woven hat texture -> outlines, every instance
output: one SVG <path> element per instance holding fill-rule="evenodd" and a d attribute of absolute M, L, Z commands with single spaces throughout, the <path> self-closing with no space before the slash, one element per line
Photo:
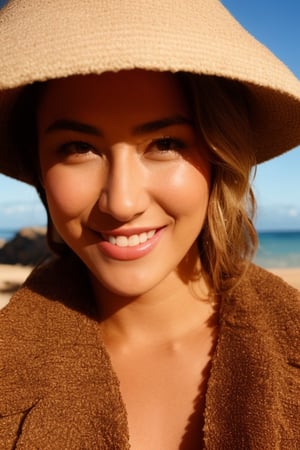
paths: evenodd
<path fill-rule="evenodd" d="M 196 73 L 222 76 L 238 80 L 246 85 L 251 93 L 252 109 L 256 114 L 253 126 L 258 162 L 262 162 L 294 147 L 300 143 L 300 83 L 292 73 L 267 49 L 250 35 L 231 15 L 218 0 L 11 0 L 0 12 L 0 42 L 1 54 L 0 79 L 0 171 L 14 177 L 30 182 L 30 174 L 21 170 L 16 163 L 17 156 L 7 129 L 7 121 L 12 107 L 21 87 L 29 83 L 78 74 L 100 73 L 110 70 L 117 71 L 123 69 L 139 68 L 164 71 L 186 71 Z"/>

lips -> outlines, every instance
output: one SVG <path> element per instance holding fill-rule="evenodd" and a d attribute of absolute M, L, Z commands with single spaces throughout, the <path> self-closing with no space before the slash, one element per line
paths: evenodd
<path fill-rule="evenodd" d="M 98 247 L 103 254 L 111 259 L 125 261 L 135 260 L 147 255 L 149 253 L 155 248 L 164 233 L 165 227 L 152 229 L 138 229 L 114 231 L 107 233 L 101 233 L 102 238 L 98 245 Z"/>
<path fill-rule="evenodd" d="M 113 245 L 120 247 L 133 247 L 137 246 L 146 242 L 154 236 L 156 232 L 155 228 L 154 230 L 146 231 L 140 233 L 136 233 L 129 236 L 123 235 L 103 235 L 104 240 L 105 240 L 112 244 Z"/>

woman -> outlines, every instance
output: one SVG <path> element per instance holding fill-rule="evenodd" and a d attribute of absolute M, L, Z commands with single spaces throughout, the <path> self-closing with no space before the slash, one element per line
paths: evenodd
<path fill-rule="evenodd" d="M 0 69 L 1 109 L 1 171 L 36 186 L 48 212 L 48 241 L 56 256 L 36 269 L 1 314 L 1 423 L 2 448 L 85 449 L 258 449 L 295 449 L 300 446 L 299 293 L 276 277 L 250 263 L 258 241 L 251 221 L 256 206 L 250 184 L 253 166 L 300 144 L 300 86 L 291 73 L 238 25 L 218 1 L 161 2 L 63 1 L 13 0 L 2 12 L 0 43 L 6 64 Z M 20 35 L 23 39 L 20 50 L 13 47 Z"/>

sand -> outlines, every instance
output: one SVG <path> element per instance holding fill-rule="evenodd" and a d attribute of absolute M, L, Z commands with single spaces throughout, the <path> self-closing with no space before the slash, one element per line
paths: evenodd
<path fill-rule="evenodd" d="M 271 269 L 267 269 L 270 271 L 279 276 L 283 279 L 288 283 L 293 286 L 299 290 L 300 290 L 300 268 L 275 268 Z"/>
<path fill-rule="evenodd" d="M 31 267 L 22 266 L 16 265 L 0 265 L 0 309 L 4 307 L 8 303 L 10 298 L 13 293 L 25 280 L 30 273 L 32 269 Z M 300 267 L 298 268 L 280 268 L 268 269 L 278 275 L 290 284 L 300 290 Z"/>
<path fill-rule="evenodd" d="M 32 267 L 17 265 L 0 265 L 0 309 L 4 307 L 8 303 L 11 296 L 19 286 L 23 283 L 30 273 L 32 269 Z"/>

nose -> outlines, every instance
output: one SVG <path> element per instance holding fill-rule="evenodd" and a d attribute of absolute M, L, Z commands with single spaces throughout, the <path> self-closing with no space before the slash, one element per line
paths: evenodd
<path fill-rule="evenodd" d="M 117 144 L 114 148 L 109 162 L 105 179 L 103 183 L 98 202 L 98 206 L 101 212 L 111 215 L 115 219 L 122 222 L 127 222 L 136 216 L 141 214 L 147 208 L 148 198 L 147 190 L 145 184 L 145 175 L 139 157 L 133 149 L 133 148 L 125 144 Z"/>

